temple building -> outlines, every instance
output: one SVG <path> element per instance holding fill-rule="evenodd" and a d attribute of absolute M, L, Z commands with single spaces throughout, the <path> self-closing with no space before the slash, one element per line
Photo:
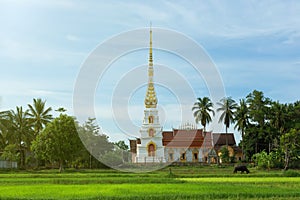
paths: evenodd
<path fill-rule="evenodd" d="M 190 123 L 183 124 L 178 129 L 174 129 L 170 131 L 163 131 L 162 127 L 159 120 L 159 115 L 157 107 L 158 100 L 156 95 L 153 78 L 154 78 L 154 71 L 152 49 L 152 30 L 150 27 L 150 42 L 149 53 L 148 76 L 148 80 L 147 89 L 144 102 L 144 113 L 143 122 L 140 129 L 140 137 L 130 141 L 131 162 L 136 163 L 154 163 L 177 162 L 196 162 L 215 163 L 222 162 L 220 159 L 220 151 L 223 146 L 226 145 L 226 136 L 230 156 L 234 156 L 238 161 L 242 157 L 240 149 L 236 145 L 233 133 L 223 134 L 225 133 L 220 133 L 204 132 L 203 129 L 198 129 L 197 126 Z"/>
<path fill-rule="evenodd" d="M 136 157 L 134 158 L 134 162 L 165 162 L 164 153 L 164 148 L 162 142 L 162 128 L 160 124 L 157 106 L 157 99 L 153 81 L 154 71 L 153 67 L 152 46 L 152 29 L 150 29 L 150 43 L 149 54 L 148 77 L 148 84 L 145 98 L 144 102 L 145 106 L 143 123 L 140 129 L 140 137 L 139 142 L 136 143 Z"/>

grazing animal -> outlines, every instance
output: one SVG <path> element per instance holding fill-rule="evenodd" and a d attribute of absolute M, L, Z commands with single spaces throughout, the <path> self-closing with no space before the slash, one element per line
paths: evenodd
<path fill-rule="evenodd" d="M 246 166 L 236 166 L 234 169 L 234 173 L 237 173 L 237 171 L 241 171 L 241 173 L 247 172 L 246 173 L 248 174 L 250 172 L 247 168 Z"/>

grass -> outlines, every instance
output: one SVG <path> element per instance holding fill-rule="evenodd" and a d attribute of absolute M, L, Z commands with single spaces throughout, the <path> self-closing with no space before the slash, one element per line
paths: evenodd
<path fill-rule="evenodd" d="M 251 174 L 232 174 L 232 167 L 221 168 L 208 166 L 204 167 L 199 166 L 197 167 L 172 167 L 173 176 L 169 176 L 169 168 L 149 173 L 129 173 L 112 170 L 71 170 L 61 174 L 51 170 L 39 171 L 19 171 L 0 173 L 0 199 L 216 199 L 286 199 L 295 200 L 300 198 L 300 177 L 285 177 L 283 171 L 277 170 L 268 172 L 254 169 L 250 169 Z"/>

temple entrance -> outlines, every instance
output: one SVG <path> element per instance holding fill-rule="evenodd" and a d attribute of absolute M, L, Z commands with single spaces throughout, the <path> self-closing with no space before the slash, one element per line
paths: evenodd
<path fill-rule="evenodd" d="M 148 156 L 153 157 L 155 156 L 155 148 L 154 144 L 150 144 L 149 146 L 148 144 Z"/>

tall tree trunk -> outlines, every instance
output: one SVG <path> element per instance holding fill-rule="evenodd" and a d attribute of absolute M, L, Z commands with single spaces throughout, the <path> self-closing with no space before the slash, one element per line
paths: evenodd
<path fill-rule="evenodd" d="M 206 149 L 206 141 L 205 137 L 206 138 L 205 125 L 203 130 L 204 132 L 203 133 L 204 137 L 203 143 L 204 141 L 204 159 L 205 161 Z M 208 160 L 207 159 L 207 161 L 208 161 Z"/>
<path fill-rule="evenodd" d="M 63 171 L 63 161 L 61 159 L 59 162 L 59 173 L 62 173 Z"/>
<path fill-rule="evenodd" d="M 227 138 L 228 134 L 227 136 L 228 129 L 227 131 L 227 125 L 226 128 L 226 136 L 225 134 L 226 138 L 225 136 L 226 140 L 226 147 L 228 150 L 228 136 Z"/>
<path fill-rule="evenodd" d="M 289 152 L 287 147 L 286 145 L 285 152 L 285 165 L 284 170 L 287 170 L 289 165 Z"/>
<path fill-rule="evenodd" d="M 244 149 L 244 138 L 243 140 L 244 136 L 244 130 L 242 130 L 242 160 L 245 160 Z"/>

